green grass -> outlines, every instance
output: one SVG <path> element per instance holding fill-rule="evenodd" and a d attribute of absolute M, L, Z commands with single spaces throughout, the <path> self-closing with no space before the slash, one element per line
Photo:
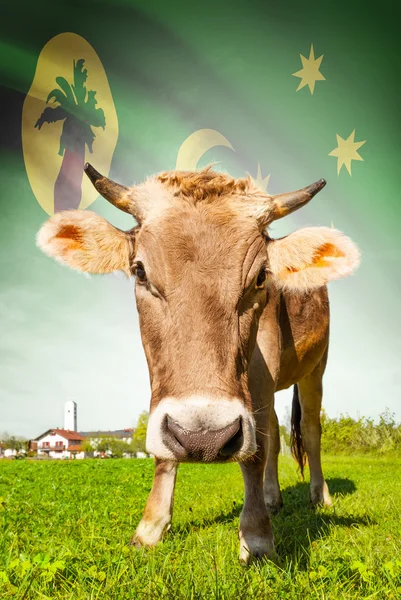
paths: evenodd
<path fill-rule="evenodd" d="M 181 465 L 178 476 L 173 527 L 161 544 L 153 550 L 136 550 L 127 544 L 139 519 L 152 483 L 153 465 L 151 460 L 129 460 L 50 462 L 0 461 L 0 598 L 115 599 L 165 598 L 169 599 L 282 599 L 401 598 L 401 460 L 369 457 L 340 457 L 324 458 L 324 469 L 334 500 L 334 508 L 314 511 L 308 507 L 308 484 L 299 483 L 293 459 L 281 458 L 280 475 L 285 505 L 281 513 L 273 518 L 276 544 L 279 556 L 277 564 L 265 560 L 244 568 L 238 561 L 237 530 L 243 495 L 242 480 L 238 465 Z"/>

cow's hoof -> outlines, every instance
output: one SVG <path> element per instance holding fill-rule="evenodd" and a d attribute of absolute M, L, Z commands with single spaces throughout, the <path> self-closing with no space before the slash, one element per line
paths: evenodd
<path fill-rule="evenodd" d="M 317 486 L 311 487 L 310 492 L 310 501 L 313 507 L 320 506 L 331 507 L 333 504 L 333 502 L 329 492 L 328 487 L 326 482 L 324 482 L 323 486 Z"/>
<path fill-rule="evenodd" d="M 153 547 L 157 545 L 161 540 L 165 531 L 171 526 L 162 522 L 155 522 L 157 523 L 147 522 L 142 520 L 139 524 L 129 544 L 137 548 L 146 547 Z"/>
<path fill-rule="evenodd" d="M 132 537 L 129 543 L 129 545 L 134 547 L 138 549 L 145 547 L 141 539 L 136 536 L 136 532 Z"/>
<path fill-rule="evenodd" d="M 261 559 L 265 557 L 271 559 L 275 559 L 276 554 L 272 537 L 260 536 L 240 532 L 240 548 L 239 559 L 243 564 L 248 565 L 254 559 Z"/>

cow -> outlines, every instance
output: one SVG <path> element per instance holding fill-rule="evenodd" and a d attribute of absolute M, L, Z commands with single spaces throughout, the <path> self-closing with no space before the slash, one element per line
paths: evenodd
<path fill-rule="evenodd" d="M 151 390 L 150 413 L 147 434 L 147 451 L 155 456 L 155 476 L 145 510 L 131 542 L 137 546 L 155 546 L 171 524 L 176 473 L 179 462 L 239 462 L 244 481 L 245 496 L 239 524 L 240 560 L 248 564 L 252 557 L 273 556 L 275 552 L 270 514 L 283 505 L 278 478 L 279 430 L 274 405 L 274 392 L 294 385 L 292 425 L 294 454 L 303 470 L 305 452 L 310 470 L 310 499 L 313 505 L 331 505 L 331 498 L 322 472 L 320 450 L 320 416 L 322 397 L 322 379 L 327 359 L 329 336 L 329 303 L 326 283 L 351 274 L 359 264 L 360 254 L 356 245 L 340 231 L 327 227 L 306 227 L 277 240 L 269 236 L 268 225 L 305 205 L 327 183 L 322 179 L 296 192 L 272 195 L 260 190 L 251 178 L 235 178 L 208 167 L 198 171 L 172 171 L 160 173 L 131 188 L 112 181 L 86 163 L 85 170 L 97 191 L 115 207 L 135 217 L 137 224 L 128 231 L 119 230 L 94 212 L 73 210 L 56 213 L 40 228 L 36 243 L 48 255 L 78 271 L 99 274 L 122 270 L 128 277 L 135 275 L 135 292 L 143 345 L 149 369 Z"/>

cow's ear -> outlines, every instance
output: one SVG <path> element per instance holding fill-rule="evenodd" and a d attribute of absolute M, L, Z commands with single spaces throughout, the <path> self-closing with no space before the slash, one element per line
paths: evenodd
<path fill-rule="evenodd" d="M 338 230 L 324 227 L 318 228 L 311 227 L 299 230 L 282 239 L 269 241 L 267 247 L 271 272 L 275 281 L 280 288 L 297 291 L 305 291 L 323 286 L 330 281 L 350 275 L 358 267 L 360 260 L 360 253 L 356 245 Z"/>
<path fill-rule="evenodd" d="M 134 242 L 135 236 L 134 231 L 125 232 L 116 228 L 103 218 L 90 211 L 71 210 L 58 213 L 52 217 L 42 226 L 37 235 L 37 245 L 46 254 L 71 268 L 84 272 L 95 274 L 111 273 L 120 269 L 130 276 L 130 264 L 134 249 Z"/>

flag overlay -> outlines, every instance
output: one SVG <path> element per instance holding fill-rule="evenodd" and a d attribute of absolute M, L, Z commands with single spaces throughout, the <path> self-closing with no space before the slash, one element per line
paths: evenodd
<path fill-rule="evenodd" d="M 400 152 L 399 79 L 399 8 L 384 0 L 375 11 L 359 0 L 350 3 L 343 0 L 323 6 L 320 2 L 214 2 L 64 1 L 23 2 L 9 4 L 0 24 L 0 179 L 1 225 L 0 288 L 1 341 L 0 428 L 29 437 L 60 423 L 63 402 L 70 397 L 78 402 L 82 429 L 129 427 L 149 401 L 148 376 L 141 346 L 131 282 L 117 275 L 87 278 L 60 267 L 40 253 L 35 244 L 35 234 L 48 215 L 67 208 L 92 209 L 123 229 L 133 227 L 132 219 L 109 206 L 81 175 L 85 161 L 127 186 L 161 170 L 196 168 L 217 160 L 216 167 L 238 177 L 250 174 L 263 189 L 276 193 L 297 189 L 323 177 L 328 181 L 326 189 L 306 207 L 274 225 L 269 233 L 276 238 L 305 225 L 335 226 L 355 240 L 362 250 L 362 265 L 354 277 L 331 285 L 332 319 L 331 352 L 325 382 L 325 408 L 332 416 L 345 412 L 377 416 L 387 405 L 401 420 L 400 312 L 401 270 L 399 166 Z"/>

